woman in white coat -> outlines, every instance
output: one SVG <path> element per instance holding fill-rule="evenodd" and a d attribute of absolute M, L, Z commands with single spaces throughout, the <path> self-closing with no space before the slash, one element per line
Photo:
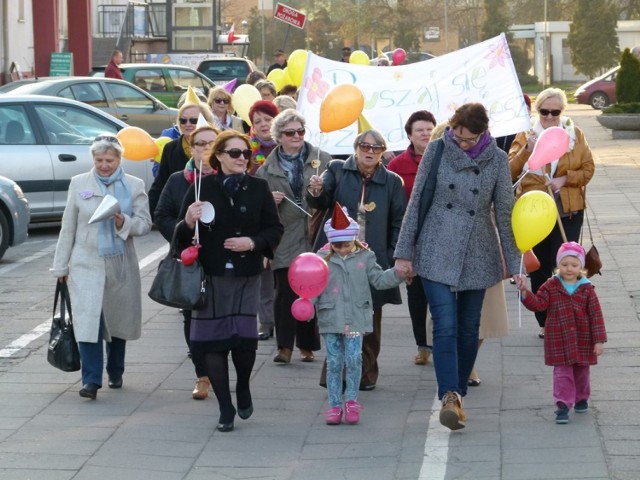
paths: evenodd
<path fill-rule="evenodd" d="M 133 238 L 150 232 L 151 223 L 144 183 L 141 179 L 125 174 L 120 164 L 123 148 L 115 136 L 103 135 L 96 137 L 90 148 L 95 166 L 89 172 L 72 177 L 51 273 L 60 281 L 68 283 L 73 313 L 74 329 L 81 356 L 83 386 L 79 393 L 81 397 L 95 399 L 102 384 L 103 360 L 103 340 L 107 342 L 107 370 L 110 388 L 120 388 L 122 384 L 126 341 L 138 339 L 141 334 L 141 281 Z M 107 194 L 114 196 L 119 202 L 120 212 L 105 220 L 90 224 L 89 220 Z"/>

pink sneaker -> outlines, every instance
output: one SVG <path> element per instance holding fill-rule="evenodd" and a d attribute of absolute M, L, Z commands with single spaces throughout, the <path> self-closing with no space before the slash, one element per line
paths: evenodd
<path fill-rule="evenodd" d="M 351 400 L 346 402 L 345 407 L 345 422 L 348 424 L 358 424 L 360 417 L 360 413 L 363 409 L 362 405 L 355 401 Z"/>
<path fill-rule="evenodd" d="M 326 424 L 329 425 L 337 425 L 341 424 L 343 411 L 341 407 L 332 407 L 324 412 Z"/>

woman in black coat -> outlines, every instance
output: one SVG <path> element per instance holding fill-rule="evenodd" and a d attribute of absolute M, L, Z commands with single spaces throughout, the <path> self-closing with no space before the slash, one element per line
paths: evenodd
<path fill-rule="evenodd" d="M 203 356 L 206 370 L 219 404 L 220 414 L 217 429 L 222 432 L 233 431 L 236 409 L 232 402 L 229 383 L 228 358 L 230 352 L 235 367 L 237 380 L 236 386 L 237 412 L 241 419 L 249 418 L 254 411 L 249 384 L 250 375 L 255 362 L 257 346 L 257 313 L 260 300 L 260 277 L 263 267 L 263 257 L 271 258 L 283 234 L 283 229 L 274 200 L 266 181 L 247 175 L 251 153 L 249 137 L 233 130 L 226 130 L 218 136 L 213 146 L 211 165 L 217 170 L 216 174 L 203 178 L 199 201 L 194 201 L 194 185 L 187 192 L 180 214 L 183 219 L 176 227 L 176 243 L 182 248 L 190 245 L 199 221 L 199 258 L 207 278 L 207 301 L 203 308 L 193 312 L 191 327 L 190 346 L 195 353 Z M 216 211 L 213 223 L 205 224 L 200 221 L 204 202 L 210 202 Z"/>

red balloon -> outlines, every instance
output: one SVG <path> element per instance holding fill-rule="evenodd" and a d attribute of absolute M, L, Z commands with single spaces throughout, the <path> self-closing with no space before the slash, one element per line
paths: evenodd
<path fill-rule="evenodd" d="M 193 264 L 198 257 L 198 251 L 199 245 L 194 245 L 184 249 L 181 253 L 181 259 L 183 264 L 188 266 Z"/>
<path fill-rule="evenodd" d="M 402 65 L 406 58 L 406 54 L 405 50 L 401 48 L 398 48 L 393 51 L 392 56 L 392 61 L 393 65 Z"/>
<path fill-rule="evenodd" d="M 295 319 L 299 321 L 304 322 L 310 320 L 314 315 L 314 305 L 309 299 L 305 298 L 298 298 L 292 303 L 291 308 L 291 312 Z"/>
<path fill-rule="evenodd" d="M 289 268 L 288 275 L 289 284 L 294 292 L 300 296 L 307 299 L 316 297 L 321 294 L 328 284 L 329 278 L 329 270 L 325 261 L 314 253 L 307 252 L 299 255 L 294 259 Z"/>
<path fill-rule="evenodd" d="M 525 268 L 526 272 L 530 274 L 531 273 L 537 271 L 541 266 L 541 265 L 535 254 L 533 250 L 529 250 L 524 253 L 523 261 Z"/>

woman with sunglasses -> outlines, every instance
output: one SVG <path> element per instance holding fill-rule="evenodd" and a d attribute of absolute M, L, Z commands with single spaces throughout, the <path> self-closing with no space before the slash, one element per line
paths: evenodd
<path fill-rule="evenodd" d="M 232 130 L 227 130 L 218 136 L 212 146 L 211 165 L 218 173 L 201 178 L 200 201 L 194 201 L 195 184 L 187 191 L 179 216 L 182 220 L 176 225 L 176 246 L 186 249 L 192 242 L 197 221 L 200 241 L 199 258 L 207 278 L 207 299 L 204 308 L 193 312 L 190 335 L 190 347 L 195 355 L 201 356 L 205 369 L 219 404 L 220 414 L 217 429 L 222 432 L 233 431 L 236 412 L 241 419 L 248 419 L 254 411 L 249 384 L 251 372 L 255 362 L 257 346 L 257 314 L 260 297 L 260 277 L 263 267 L 263 257 L 272 258 L 283 232 L 274 200 L 266 181 L 247 175 L 250 166 L 251 152 L 248 136 Z M 228 365 L 229 353 L 236 371 L 236 409 L 231 398 Z M 215 210 L 215 219 L 210 225 L 201 222 L 203 202 L 210 202 Z"/>
<path fill-rule="evenodd" d="M 307 199 L 311 206 L 332 211 L 336 201 L 347 208 L 350 217 L 357 219 L 360 229 L 358 240 L 367 243 L 369 248 L 375 252 L 378 264 L 384 269 L 390 268 L 394 263 L 393 254 L 405 210 L 406 200 L 402 179 L 399 175 L 388 170 L 382 163 L 382 157 L 387 148 L 386 138 L 376 130 L 366 130 L 357 136 L 353 144 L 355 153 L 346 160 L 333 160 L 321 177 L 315 176 L 311 178 Z M 365 336 L 363 340 L 361 390 L 373 390 L 376 386 L 378 378 L 378 366 L 377 359 L 380 351 L 382 308 L 384 304 L 401 304 L 400 291 L 398 287 L 386 290 L 377 290 L 371 287 L 372 299 L 373 333 Z M 314 249 L 319 249 L 327 242 L 323 231 L 316 241 Z M 320 383 L 324 386 L 326 369 L 324 368 Z"/>
<path fill-rule="evenodd" d="M 453 430 L 464 428 L 466 419 L 462 398 L 467 394 L 468 380 L 477 355 L 481 312 L 486 290 L 504 278 L 503 255 L 507 271 L 522 286 L 525 277 L 519 274 L 520 255 L 515 244 L 511 223 L 511 213 L 514 202 L 506 153 L 500 150 L 488 131 L 489 119 L 485 107 L 479 103 L 468 103 L 459 107 L 451 118 L 442 138 L 429 144 L 419 168 L 395 250 L 396 264 L 399 268 L 412 270 L 419 276 L 412 281 L 421 281 L 432 313 L 433 333 L 433 357 L 438 387 L 438 397 L 441 401 L 440 423 Z M 420 218 L 422 194 L 438 148 L 443 147 L 431 204 L 424 218 Z M 491 215 L 492 206 L 495 212 L 495 226 Z"/>
<path fill-rule="evenodd" d="M 214 125 L 222 131 L 232 129 L 241 133 L 245 132 L 243 125 L 242 119 L 232 114 L 234 111 L 232 95 L 222 86 L 210 90 L 207 102 L 213 114 Z"/>
<path fill-rule="evenodd" d="M 179 127 L 181 134 L 178 138 L 167 143 L 164 148 L 162 153 L 160 165 L 157 175 L 149 191 L 149 207 L 153 219 L 155 222 L 155 211 L 162 191 L 171 174 L 183 171 L 187 163 L 192 156 L 191 147 L 189 143 L 189 138 L 196 128 L 200 114 L 209 123 L 213 124 L 213 116 L 208 106 L 204 103 L 193 103 L 187 100 L 178 111 L 176 124 Z"/>
<path fill-rule="evenodd" d="M 184 170 L 172 174 L 169 178 L 163 189 L 155 211 L 155 222 L 161 234 L 167 241 L 171 242 L 182 204 L 188 189 L 197 179 L 200 173 L 203 177 L 215 173 L 210 161 L 214 141 L 220 133 L 218 129 L 210 125 L 205 125 L 198 128 L 191 133 L 189 140 L 192 156 L 185 166 Z M 202 359 L 190 350 L 191 358 L 195 368 L 196 378 L 196 383 L 191 397 L 198 400 L 207 399 L 210 383 Z M 182 310 L 184 321 L 184 335 L 188 348 L 190 343 L 190 330 L 192 314 L 192 310 Z"/>
<path fill-rule="evenodd" d="M 288 270 L 291 263 L 299 254 L 311 251 L 311 241 L 309 240 L 308 219 L 312 210 L 305 198 L 305 191 L 309 184 L 309 179 L 318 171 L 322 172 L 331 159 L 331 155 L 305 141 L 305 118 L 294 109 L 286 109 L 278 114 L 273 120 L 271 128 L 271 136 L 278 144 L 258 171 L 256 176 L 266 179 L 278 209 L 285 231 L 281 242 L 276 251 L 272 264 L 275 280 L 274 314 L 278 352 L 273 361 L 282 364 L 289 364 L 295 343 L 300 352 L 300 359 L 304 362 L 312 362 L 315 358 L 313 352 L 320 349 L 320 341 L 315 316 L 310 322 L 298 322 L 291 313 L 291 305 L 298 297 L 291 288 L 288 281 Z"/>
<path fill-rule="evenodd" d="M 82 371 L 82 387 L 79 393 L 81 397 L 95 400 L 103 379 L 103 341 L 106 342 L 108 384 L 111 389 L 122 388 L 125 365 L 125 347 L 128 340 L 138 339 L 141 334 L 141 279 L 133 237 L 145 235 L 150 231 L 151 223 L 144 183 L 141 179 L 125 174 L 121 164 L 123 148 L 118 139 L 110 135 L 99 135 L 90 146 L 94 167 L 87 173 L 74 176 L 71 181 L 51 271 L 58 281 L 68 284 L 73 312 L 74 333 L 79 345 Z M 91 218 L 107 194 L 119 200 L 120 212 L 107 219 L 89 224 Z"/>
<path fill-rule="evenodd" d="M 509 159 L 512 181 L 516 181 L 522 177 L 516 191 L 517 198 L 528 191 L 539 190 L 547 192 L 549 185 L 553 193 L 566 237 L 564 240 L 557 224 L 549 235 L 541 242 L 532 248 L 541 265 L 538 270 L 530 274 L 532 291 L 536 293 L 540 287 L 552 274 L 556 266 L 556 254 L 562 243 L 568 241 L 578 242 L 582 226 L 585 201 L 583 190 L 591 179 L 595 169 L 592 153 L 583 132 L 574 123 L 571 118 L 562 114 L 568 105 L 564 91 L 556 88 L 548 88 L 538 95 L 534 104 L 534 109 L 538 114 L 530 131 L 519 133 L 514 140 L 509 151 Z M 528 160 L 541 133 L 549 127 L 561 127 L 569 134 L 570 142 L 566 154 L 535 171 L 528 168 Z M 535 316 L 540 328 L 539 338 L 544 338 L 546 312 L 535 312 Z"/>

